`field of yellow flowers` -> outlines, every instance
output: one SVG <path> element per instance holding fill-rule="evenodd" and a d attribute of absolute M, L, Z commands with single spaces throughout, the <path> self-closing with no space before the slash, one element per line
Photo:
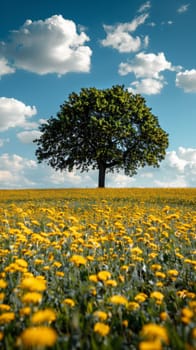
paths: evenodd
<path fill-rule="evenodd" d="M 0 350 L 24 349 L 113 350 L 196 350 L 196 189 L 61 189 L 59 190 L 0 190 Z"/>

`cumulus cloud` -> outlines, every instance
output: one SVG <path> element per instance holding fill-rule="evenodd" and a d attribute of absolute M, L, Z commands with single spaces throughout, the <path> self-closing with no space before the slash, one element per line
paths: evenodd
<path fill-rule="evenodd" d="M 189 8 L 190 4 L 184 4 L 178 8 L 177 11 L 179 14 L 186 12 L 187 12 L 188 8 Z"/>
<path fill-rule="evenodd" d="M 37 168 L 37 165 L 35 161 L 27 159 L 15 154 L 11 155 L 5 153 L 0 156 L 0 178 L 1 188 L 19 188 L 32 187 L 37 185 L 33 178 L 34 178 L 34 174 L 33 170 Z"/>
<path fill-rule="evenodd" d="M 166 83 L 162 80 L 155 79 L 151 78 L 145 78 L 147 79 L 142 79 L 139 81 L 135 81 L 130 84 L 130 87 L 128 87 L 128 91 L 132 92 L 133 93 L 137 93 L 149 95 L 159 94 Z"/>
<path fill-rule="evenodd" d="M 146 46 L 147 42 L 148 42 L 148 38 L 146 36 L 143 40 L 142 38 L 138 36 L 134 37 L 131 33 L 136 31 L 137 27 L 143 24 L 148 17 L 148 14 L 142 14 L 129 23 L 122 23 L 114 25 L 105 25 L 103 26 L 106 33 L 106 38 L 101 41 L 101 44 L 105 47 L 111 47 L 117 50 L 121 53 L 131 52 L 135 52 L 139 50 L 142 46 Z"/>
<path fill-rule="evenodd" d="M 22 188 L 26 187 L 33 188 L 75 187 L 76 188 L 97 187 L 98 172 L 90 170 L 88 173 L 81 173 L 75 170 L 71 172 L 57 172 L 44 164 L 37 164 L 35 160 L 30 160 L 17 155 L 12 155 L 4 154 L 0 156 L 0 188 Z M 106 176 L 106 186 L 109 187 L 196 187 L 196 149 L 192 148 L 179 147 L 177 150 L 169 151 L 167 153 L 164 161 L 162 161 L 159 168 L 146 167 L 138 170 L 138 174 L 136 176 L 132 177 L 125 176 L 123 172 L 108 174 Z"/>
<path fill-rule="evenodd" d="M 19 133 L 17 133 L 17 137 L 22 143 L 29 144 L 33 142 L 33 140 L 34 140 L 40 137 L 41 133 L 40 131 L 36 130 L 31 130 L 27 131 L 23 131 Z"/>
<path fill-rule="evenodd" d="M 176 150 L 167 152 L 166 158 L 162 163 L 161 167 L 154 176 L 154 185 L 162 187 L 196 187 L 196 149 L 190 148 L 180 147 Z"/>
<path fill-rule="evenodd" d="M 157 54 L 140 52 L 135 56 L 133 60 L 126 62 L 121 62 L 119 66 L 119 70 L 118 71 L 120 75 L 124 76 L 130 73 L 134 74 L 136 78 L 142 79 L 137 81 L 136 81 L 131 84 L 130 90 L 138 93 L 153 94 L 161 93 L 160 92 L 166 83 L 162 74 L 160 74 L 166 70 L 173 71 L 179 70 L 182 67 L 176 67 L 172 66 L 171 62 L 167 61 L 163 52 Z"/>
<path fill-rule="evenodd" d="M 191 69 L 193 70 L 186 70 L 183 72 L 181 72 L 177 73 L 176 78 L 176 86 L 182 88 L 185 92 L 189 93 L 193 92 L 194 94 L 196 91 L 196 69 Z"/>
<path fill-rule="evenodd" d="M 37 113 L 36 107 L 34 106 L 28 106 L 26 105 L 22 102 L 16 99 L 12 98 L 0 97 L 0 131 L 4 131 L 9 129 L 10 128 L 18 127 L 29 128 L 36 126 L 36 124 L 28 121 L 28 118 L 30 118 Z"/>
<path fill-rule="evenodd" d="M 2 57 L 1 59 L 0 57 L 0 79 L 1 77 L 1 76 L 13 73 L 15 72 L 15 69 L 9 66 L 8 61 L 6 59 Z"/>
<path fill-rule="evenodd" d="M 134 73 L 137 78 L 146 77 L 158 79 L 160 78 L 160 72 L 164 71 L 165 70 L 175 70 L 172 66 L 171 62 L 167 61 L 163 52 L 158 53 L 157 55 L 152 53 L 147 54 L 143 52 L 139 52 L 132 61 L 125 63 L 120 63 L 119 68 L 119 74 L 122 75 L 126 75 L 131 72 Z"/>
<path fill-rule="evenodd" d="M 14 67 L 36 73 L 42 75 L 50 73 L 54 73 L 61 75 L 71 72 L 89 72 L 90 68 L 90 60 L 92 52 L 89 46 L 85 46 L 85 42 L 90 40 L 83 30 L 77 34 L 77 25 L 71 20 L 66 20 L 60 15 L 55 15 L 45 20 L 38 20 L 36 21 L 28 20 L 17 30 L 11 32 L 9 40 L 6 42 L 0 43 L 0 55 L 2 55 L 2 59 L 13 62 Z"/>

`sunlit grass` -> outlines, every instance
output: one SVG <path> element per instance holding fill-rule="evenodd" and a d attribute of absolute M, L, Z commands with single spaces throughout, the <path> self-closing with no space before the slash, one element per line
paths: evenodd
<path fill-rule="evenodd" d="M 196 248 L 195 244 L 196 232 L 196 189 L 69 189 L 65 190 L 32 190 L 0 191 L 0 258 L 1 262 L 0 273 L 0 349 L 37 349 L 49 347 L 53 349 L 117 349 L 150 350 L 162 349 L 193 350 L 196 345 Z"/>

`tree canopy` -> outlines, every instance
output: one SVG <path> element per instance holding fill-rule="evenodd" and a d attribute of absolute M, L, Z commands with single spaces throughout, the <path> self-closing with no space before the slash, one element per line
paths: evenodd
<path fill-rule="evenodd" d="M 71 171 L 75 168 L 82 172 L 91 169 L 98 169 L 99 173 L 98 182 L 98 187 L 105 187 L 105 174 L 108 172 L 119 171 L 123 169 L 126 175 L 132 176 L 136 174 L 138 168 L 148 165 L 154 167 L 158 167 L 165 156 L 168 145 L 168 134 L 160 127 L 158 118 L 151 113 L 151 109 L 147 107 L 145 99 L 139 94 L 134 95 L 121 85 L 117 85 L 106 89 L 97 89 L 93 87 L 87 88 L 82 88 L 78 94 L 74 92 L 69 95 L 67 100 L 60 106 L 60 110 L 55 117 L 48 118 L 48 121 L 40 126 L 41 136 L 33 142 L 37 143 L 36 156 L 39 163 L 46 160 L 46 163 L 56 170 L 66 170 Z"/>

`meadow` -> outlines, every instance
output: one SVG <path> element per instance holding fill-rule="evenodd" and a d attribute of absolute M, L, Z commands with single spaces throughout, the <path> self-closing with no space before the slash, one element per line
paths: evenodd
<path fill-rule="evenodd" d="M 0 190 L 0 349 L 4 350 L 25 349 L 38 350 L 42 349 L 97 350 L 196 350 L 196 247 L 195 243 L 196 233 L 196 189 L 70 189 L 48 190 Z"/>

